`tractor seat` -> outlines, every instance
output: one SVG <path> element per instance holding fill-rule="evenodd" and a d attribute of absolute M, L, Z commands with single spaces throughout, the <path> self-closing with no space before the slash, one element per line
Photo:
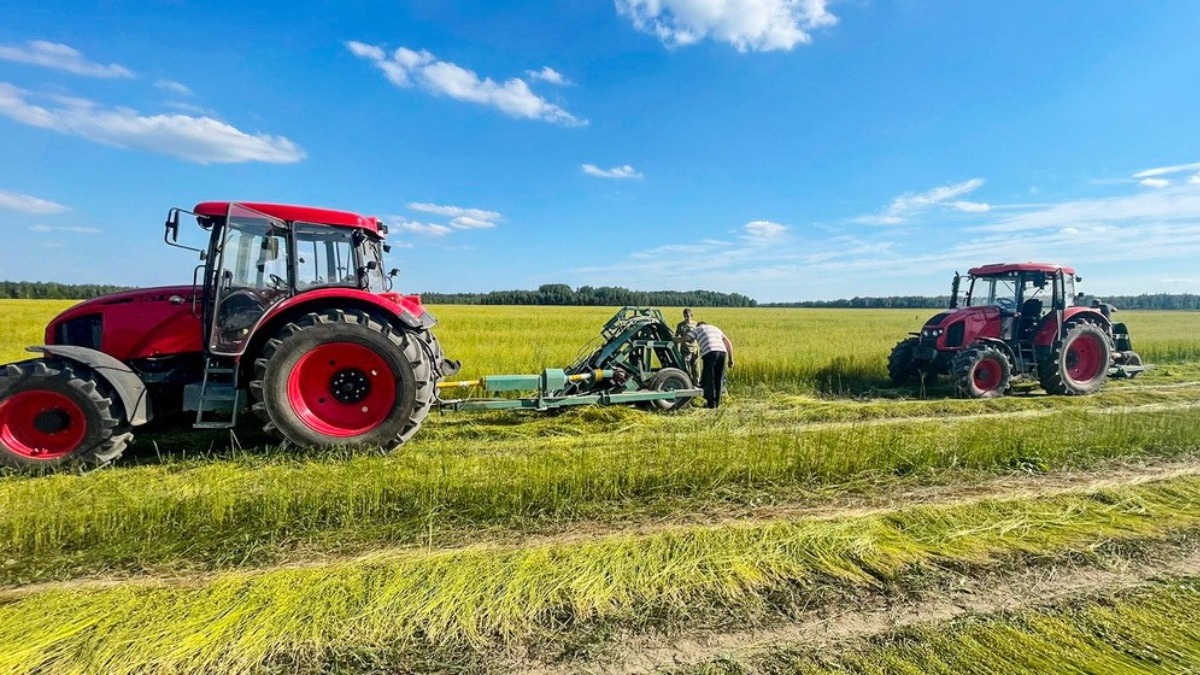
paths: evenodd
<path fill-rule="evenodd" d="M 1033 332 L 1036 328 L 1040 318 L 1044 304 L 1042 300 L 1036 298 L 1032 298 L 1025 301 L 1021 307 L 1019 323 L 1019 334 L 1023 336 L 1027 335 Z"/>

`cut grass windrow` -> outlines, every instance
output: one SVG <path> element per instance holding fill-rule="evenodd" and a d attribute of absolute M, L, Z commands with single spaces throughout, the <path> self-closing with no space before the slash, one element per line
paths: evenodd
<path fill-rule="evenodd" d="M 338 462 L 309 460 L 261 465 L 221 462 L 195 467 L 155 467 L 0 482 L 0 560 L 5 560 L 4 579 L 10 583 L 66 577 L 113 568 L 214 568 L 278 560 L 290 548 L 351 553 L 381 546 L 435 542 L 439 532 L 485 527 L 523 529 L 540 523 L 603 520 L 668 504 L 691 506 L 724 500 L 741 503 L 769 500 L 813 488 L 897 476 L 917 484 L 953 471 L 1000 472 L 1085 467 L 1113 458 L 1179 456 L 1200 446 L 1200 409 L 1133 415 L 1110 415 L 1069 412 L 1008 422 L 989 419 L 908 422 L 877 426 L 783 430 L 755 433 L 720 428 L 671 433 L 639 427 L 598 439 L 542 439 L 536 451 L 513 454 L 466 454 L 432 446 L 391 457 L 354 457 Z"/>
<path fill-rule="evenodd" d="M 1081 550 L 1107 542 L 1159 538 L 1200 527 L 1200 477 L 1188 476 L 1154 483 L 1036 499 L 989 500 L 979 503 L 917 507 L 857 518 L 771 522 L 740 526 L 682 528 L 643 536 L 611 536 L 589 541 L 512 548 L 485 546 L 453 551 L 406 552 L 320 567 L 227 573 L 189 585 L 155 586 L 132 584 L 99 590 L 68 589 L 43 592 L 0 606 L 0 671 L 18 673 L 246 673 L 286 661 L 296 672 L 318 667 L 329 654 L 378 649 L 419 655 L 430 649 L 503 649 L 538 636 L 608 620 L 637 621 L 669 613 L 684 615 L 711 607 L 727 613 L 762 605 L 771 593 L 816 587 L 829 583 L 866 587 L 897 578 L 908 571 L 934 565 L 978 566 L 1001 557 Z"/>
<path fill-rule="evenodd" d="M 674 671 L 694 675 L 739 675 L 743 673 L 784 673 L 802 675 L 859 673 L 866 674 L 910 673 L 956 675 L 963 673 L 1099 673 L 1117 675 L 1195 672 L 1200 655 L 1200 578 L 1191 576 L 1064 602 L 1055 607 L 970 617 L 904 629 L 885 636 L 822 649 L 818 654 L 809 647 L 777 650 L 774 654 L 748 663 L 725 661 Z"/>

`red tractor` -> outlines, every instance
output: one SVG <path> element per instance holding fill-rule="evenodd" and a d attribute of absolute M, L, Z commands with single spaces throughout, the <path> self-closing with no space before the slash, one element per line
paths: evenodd
<path fill-rule="evenodd" d="M 888 362 L 889 375 L 895 384 L 904 384 L 924 376 L 949 375 L 959 395 L 971 398 L 992 398 L 1006 394 L 1014 382 L 1035 381 L 1049 394 L 1080 395 L 1097 392 L 1110 377 L 1134 377 L 1146 368 L 1133 348 L 1125 324 L 1111 322 L 1112 307 L 1098 302 L 1090 306 L 1075 306 L 1074 282 L 1081 281 L 1073 269 L 1052 264 L 1024 263 L 987 265 L 969 270 L 967 293 L 959 304 L 959 290 L 963 277 L 955 274 L 949 310 L 933 316 L 921 330 L 895 345 Z"/>
<path fill-rule="evenodd" d="M 45 345 L 29 349 L 41 357 L 0 367 L 0 465 L 25 467 L 71 464 L 102 465 L 119 458 L 132 437 L 131 428 L 190 411 L 194 428 L 232 428 L 247 405 L 274 435 L 303 447 L 329 445 L 399 447 L 416 432 L 434 404 L 437 381 L 457 370 L 457 363 L 447 361 L 431 329 L 437 322 L 422 306 L 420 297 L 391 292 L 391 275 L 382 270 L 387 228 L 378 219 L 334 210 L 272 204 L 204 202 L 187 211 L 173 208 L 168 214 L 164 242 L 200 253 L 191 285 L 134 290 L 75 305 L 55 318 L 45 330 Z M 209 235 L 204 250 L 178 244 L 180 214 L 192 215 Z"/>

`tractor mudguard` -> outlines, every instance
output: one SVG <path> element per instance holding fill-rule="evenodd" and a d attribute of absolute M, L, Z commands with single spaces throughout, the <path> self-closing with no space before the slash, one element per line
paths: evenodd
<path fill-rule="evenodd" d="M 85 347 L 61 345 L 28 346 L 27 351 L 58 357 L 79 363 L 94 371 L 110 385 L 122 402 L 125 416 L 130 426 L 139 426 L 149 421 L 147 388 L 138 375 L 124 363 L 105 353 Z"/>
<path fill-rule="evenodd" d="M 1111 321 L 1100 312 L 1090 307 L 1068 307 L 1063 314 L 1063 325 L 1070 321 L 1086 319 L 1106 330 L 1111 330 Z M 1056 344 L 1059 338 L 1057 323 L 1055 319 L 1055 313 L 1051 312 L 1042 319 L 1042 323 L 1038 329 L 1034 339 L 1035 346 L 1050 346 Z"/>
<path fill-rule="evenodd" d="M 1014 369 L 1016 368 L 1017 358 L 1009 344 L 1002 340 L 988 337 L 980 337 L 975 340 L 975 344 L 982 343 L 990 345 L 995 347 L 1002 351 L 1009 359 Z"/>

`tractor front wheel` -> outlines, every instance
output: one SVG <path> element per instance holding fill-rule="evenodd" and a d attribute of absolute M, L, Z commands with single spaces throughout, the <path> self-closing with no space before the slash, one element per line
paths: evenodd
<path fill-rule="evenodd" d="M 653 391 L 673 391 L 694 388 L 693 383 L 689 375 L 682 370 L 674 368 L 664 368 L 652 376 L 647 384 L 647 388 Z M 690 397 L 663 400 L 650 401 L 652 408 L 663 411 L 671 411 L 683 409 L 691 405 L 692 401 Z"/>
<path fill-rule="evenodd" d="M 430 411 L 434 399 L 437 377 L 432 363 L 441 350 L 431 334 L 401 330 L 362 311 L 330 310 L 308 314 L 285 326 L 274 338 L 269 340 L 255 364 L 255 376 L 250 385 L 254 411 L 266 424 L 265 429 L 301 446 L 376 446 L 388 451 L 397 448 L 414 435 Z"/>
<path fill-rule="evenodd" d="M 1058 395 L 1084 395 L 1096 392 L 1106 383 L 1112 359 L 1112 348 L 1107 334 L 1101 327 L 1089 321 L 1077 321 L 1066 324 L 1063 338 L 1056 344 L 1046 359 L 1039 364 L 1040 383 L 1048 393 Z"/>
<path fill-rule="evenodd" d="M 917 337 L 909 337 L 896 344 L 889 356 L 887 367 L 889 376 L 894 385 L 898 386 L 907 384 L 913 381 L 919 373 L 919 369 L 914 360 L 914 352 L 918 342 Z"/>
<path fill-rule="evenodd" d="M 35 360 L 5 366 L 0 372 L 0 465 L 21 468 L 47 468 L 76 463 L 91 466 L 103 466 L 121 455 L 132 437 L 130 433 L 118 430 L 121 415 L 114 408 L 114 399 L 103 380 L 84 368 L 56 360 Z"/>
<path fill-rule="evenodd" d="M 1006 393 L 1010 385 L 1012 368 L 1008 356 L 1000 349 L 992 345 L 980 344 L 966 349 L 955 356 L 951 364 L 951 373 L 958 395 L 967 398 L 985 399 L 1001 397 Z"/>

